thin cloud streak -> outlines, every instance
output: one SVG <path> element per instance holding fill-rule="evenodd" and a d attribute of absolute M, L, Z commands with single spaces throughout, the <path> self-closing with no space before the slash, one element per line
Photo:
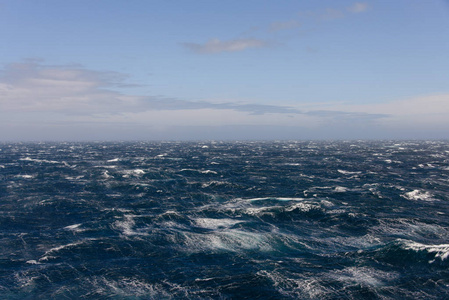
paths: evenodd
<path fill-rule="evenodd" d="M 225 52 L 238 52 L 246 50 L 252 48 L 258 48 L 265 47 L 269 45 L 269 43 L 263 40 L 250 38 L 244 39 L 236 39 L 225 41 L 214 38 L 203 44 L 193 43 L 184 43 L 185 47 L 194 52 L 200 54 L 213 54 Z"/>
<path fill-rule="evenodd" d="M 330 7 L 325 10 L 325 12 L 320 15 L 320 19 L 326 21 L 330 21 L 338 19 L 345 18 L 348 14 L 349 13 L 353 14 L 357 14 L 365 12 L 369 9 L 369 5 L 367 3 L 363 2 L 355 2 L 355 3 L 348 7 L 346 7 L 346 11 L 345 11 L 341 9 L 330 8 Z"/>
<path fill-rule="evenodd" d="M 195 110 L 202 109 L 231 110 L 245 112 L 249 114 L 260 115 L 271 113 L 278 113 L 283 114 L 290 113 L 297 114 L 301 112 L 291 107 L 277 105 L 226 103 L 217 103 L 205 101 L 188 101 L 167 97 L 128 95 L 109 89 L 122 86 L 121 82 L 126 76 L 112 72 L 100 72 L 72 66 L 50 66 L 34 63 L 9 64 L 1 73 L 0 80 L 0 108 L 2 112 L 55 112 L 70 115 L 117 114 L 128 112 L 137 112 L 155 110 Z"/>
<path fill-rule="evenodd" d="M 369 6 L 367 3 L 360 2 L 356 2 L 351 6 L 347 8 L 348 11 L 354 13 L 360 13 L 364 12 L 368 10 Z"/>
<path fill-rule="evenodd" d="M 213 101 L 189 101 L 168 97 L 144 96 L 124 94 L 112 89 L 119 87 L 126 76 L 118 73 L 93 71 L 77 66 L 50 66 L 39 63 L 8 64 L 0 73 L 0 125 L 4 128 L 23 128 L 40 128 L 44 130 L 56 130 L 74 122 L 83 128 L 84 124 L 91 123 L 102 124 L 106 131 L 109 123 L 114 128 L 127 124 L 136 128 L 151 128 L 179 126 L 263 126 L 291 126 L 291 128 L 321 130 L 325 128 L 340 128 L 344 130 L 355 127 L 362 128 L 380 128 L 384 130 L 393 130 L 399 128 L 431 129 L 436 126 L 443 128 L 449 127 L 449 94 L 430 95 L 412 99 L 406 99 L 375 104 L 346 104 L 333 102 L 310 105 L 294 106 L 236 102 L 232 101 L 218 103 Z"/>

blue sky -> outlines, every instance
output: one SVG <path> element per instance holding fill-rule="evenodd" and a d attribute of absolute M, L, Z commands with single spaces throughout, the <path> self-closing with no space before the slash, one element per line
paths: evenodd
<path fill-rule="evenodd" d="M 0 1 L 0 140 L 153 140 L 210 139 L 364 139 L 392 138 L 405 139 L 449 138 L 449 2 L 440 0 L 342 1 L 268 1 L 264 0 L 230 1 L 197 0 L 193 1 L 160 1 L 76 0 Z"/>

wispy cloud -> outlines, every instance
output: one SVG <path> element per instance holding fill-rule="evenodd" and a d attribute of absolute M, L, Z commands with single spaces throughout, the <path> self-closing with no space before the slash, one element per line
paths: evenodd
<path fill-rule="evenodd" d="M 407 130 L 426 130 L 430 132 L 436 128 L 447 128 L 449 124 L 449 94 L 423 96 L 417 98 L 370 104 L 347 104 L 334 102 L 301 104 L 294 106 L 271 104 L 261 104 L 256 102 L 242 103 L 230 100 L 225 102 L 209 101 L 187 101 L 175 98 L 146 95 L 130 95 L 116 91 L 127 78 L 121 73 L 93 71 L 79 66 L 52 66 L 37 62 L 25 62 L 16 64 L 7 65 L 0 73 L 0 128 L 17 128 L 25 132 L 31 128 L 34 132 L 50 130 L 56 134 L 62 128 L 70 131 L 73 124 L 78 124 L 80 137 L 93 124 L 98 124 L 99 132 L 108 132 L 112 135 L 126 127 L 141 132 L 143 138 L 147 127 L 154 131 L 158 128 L 193 126 L 253 126 L 259 128 L 272 128 L 269 126 L 288 126 L 292 131 L 309 128 L 326 132 L 336 127 L 346 131 L 355 128 L 388 132 L 400 128 Z M 14 135 L 5 135 L 10 139 Z"/>
<path fill-rule="evenodd" d="M 196 53 L 203 54 L 212 54 L 226 52 L 237 52 L 246 50 L 252 48 L 258 48 L 267 46 L 269 43 L 263 40 L 250 38 L 244 39 L 235 39 L 224 41 L 217 39 L 212 39 L 207 42 L 203 44 L 193 43 L 184 43 L 184 46 Z"/>
<path fill-rule="evenodd" d="M 162 110 L 196 110 L 205 109 L 238 111 L 254 115 L 259 115 L 271 113 L 282 114 L 291 113 L 296 114 L 301 112 L 293 108 L 285 106 L 227 102 L 221 103 L 202 101 L 188 101 L 168 97 L 144 95 L 130 95 L 121 93 L 112 89 L 123 86 L 123 82 L 126 77 L 122 74 L 113 72 L 102 72 L 89 70 L 79 66 L 50 66 L 35 62 L 25 63 L 8 64 L 0 73 L 0 112 L 45 112 L 62 113 L 68 115 L 122 114 L 123 113 Z"/>
<path fill-rule="evenodd" d="M 349 6 L 345 8 L 347 9 L 326 8 L 324 12 L 320 14 L 320 19 L 323 20 L 328 21 L 332 20 L 339 19 L 346 17 L 348 13 L 357 14 L 365 12 L 369 9 L 369 5 L 367 3 L 363 2 L 356 2 Z"/>
<path fill-rule="evenodd" d="M 369 9 L 369 5 L 364 2 L 356 2 L 347 7 L 333 8 L 329 7 L 320 12 L 309 12 L 305 14 L 300 13 L 297 19 L 292 19 L 284 21 L 279 21 L 273 22 L 267 26 L 261 27 L 260 26 L 252 27 L 250 30 L 244 31 L 244 36 L 256 34 L 264 38 L 238 38 L 226 40 L 222 40 L 218 38 L 213 38 L 204 43 L 198 43 L 188 42 L 182 43 L 183 46 L 193 52 L 199 54 L 217 54 L 225 52 L 240 52 L 250 49 L 267 47 L 277 42 L 269 42 L 268 35 L 282 31 L 288 31 L 302 27 L 303 23 L 302 17 L 307 16 L 311 17 L 316 20 L 329 21 L 344 18 L 349 14 L 356 14 L 364 12 Z"/>
<path fill-rule="evenodd" d="M 367 3 L 360 2 L 356 2 L 351 6 L 347 8 L 347 12 L 348 11 L 352 13 L 360 13 L 364 12 L 368 10 L 369 6 Z"/>

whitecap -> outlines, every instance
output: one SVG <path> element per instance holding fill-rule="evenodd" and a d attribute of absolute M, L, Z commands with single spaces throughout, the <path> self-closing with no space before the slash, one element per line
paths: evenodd
<path fill-rule="evenodd" d="M 338 169 L 337 171 L 342 174 L 347 175 L 351 175 L 360 174 L 363 172 L 359 171 L 349 171 Z"/>
<path fill-rule="evenodd" d="M 193 221 L 195 222 L 197 226 L 204 228 L 211 229 L 215 229 L 226 228 L 231 227 L 239 223 L 241 223 L 244 221 L 226 218 L 222 219 L 206 218 L 198 218 Z"/>
<path fill-rule="evenodd" d="M 80 226 L 83 224 L 81 223 L 77 224 L 75 224 L 64 227 L 65 230 L 68 230 L 74 232 L 82 232 L 86 230 L 80 228 Z"/>
<path fill-rule="evenodd" d="M 116 162 L 120 160 L 119 158 L 116 158 L 112 159 L 106 161 L 108 162 Z"/>
<path fill-rule="evenodd" d="M 305 200 L 304 198 L 288 197 L 263 197 L 261 198 L 253 198 L 247 199 L 245 200 L 251 202 L 260 201 L 264 201 L 268 200 L 277 201 L 301 201 Z"/>
<path fill-rule="evenodd" d="M 304 212 L 308 212 L 315 209 L 319 208 L 319 206 L 315 204 L 305 203 L 297 203 L 295 204 L 290 206 L 284 209 L 287 211 L 300 210 L 298 211 Z"/>
<path fill-rule="evenodd" d="M 275 216 L 273 210 L 276 209 L 280 209 L 283 207 L 279 206 L 270 206 L 268 207 L 262 207 L 258 208 L 252 207 L 246 209 L 245 212 L 246 214 L 254 216 L 269 215 Z"/>
<path fill-rule="evenodd" d="M 416 251 L 425 251 L 429 253 L 434 253 L 435 255 L 435 259 L 440 259 L 441 261 L 446 260 L 449 256 L 449 244 L 429 245 L 422 244 L 417 242 L 410 241 L 406 241 L 405 243 L 404 241 L 404 249 Z M 432 260 L 428 263 L 432 263 L 436 260 Z"/>
<path fill-rule="evenodd" d="M 83 244 L 84 242 L 85 241 L 80 241 L 78 242 L 71 243 L 64 245 L 58 246 L 50 249 L 45 252 L 43 256 L 39 260 L 39 262 L 44 261 L 46 261 L 54 257 L 55 252 L 57 252 L 61 250 L 66 249 Z"/>
<path fill-rule="evenodd" d="M 333 279 L 351 284 L 359 284 L 367 286 L 379 287 L 384 285 L 385 281 L 389 281 L 393 280 L 398 277 L 398 274 L 391 272 L 386 272 L 366 267 L 348 267 L 341 270 L 331 272 L 327 275 Z"/>
<path fill-rule="evenodd" d="M 77 228 L 83 224 L 80 223 L 78 224 L 71 225 L 64 227 L 64 229 L 73 230 Z"/>
<path fill-rule="evenodd" d="M 116 280 L 108 279 L 102 276 L 95 276 L 88 279 L 89 283 L 94 287 L 92 293 L 86 294 L 84 298 L 91 298 L 92 295 L 101 295 L 107 298 L 117 296 L 120 298 L 139 298 L 143 297 L 146 299 L 172 299 L 172 294 L 165 290 L 161 284 L 151 284 L 137 278 L 121 277 Z"/>
<path fill-rule="evenodd" d="M 202 186 L 202 188 L 206 188 L 212 185 L 216 186 L 229 184 L 229 182 L 225 181 L 209 181 L 211 182 L 204 183 L 200 186 Z"/>
<path fill-rule="evenodd" d="M 186 243 L 188 247 L 188 251 L 194 251 L 192 252 L 208 250 L 223 251 L 240 252 L 244 250 L 251 250 L 256 249 L 260 251 L 269 251 L 273 250 L 270 242 L 271 240 L 265 235 L 260 233 L 250 232 L 235 229 L 231 229 L 226 231 L 214 231 L 213 233 L 203 234 L 190 233 L 185 235 L 186 239 Z"/>
<path fill-rule="evenodd" d="M 264 277 L 268 279 L 273 282 L 273 286 L 283 295 L 293 299 L 317 299 L 324 298 L 330 292 L 329 288 L 325 287 L 318 278 L 306 278 L 302 277 L 298 278 L 294 278 L 285 275 L 278 271 L 274 271 L 262 270 L 257 272 L 257 275 Z"/>
<path fill-rule="evenodd" d="M 106 170 L 105 170 L 102 175 L 103 178 L 108 179 L 114 177 L 108 174 L 110 173 Z"/>
<path fill-rule="evenodd" d="M 65 179 L 70 180 L 78 180 L 84 177 L 84 175 L 80 175 L 75 177 L 71 176 L 65 176 Z"/>
<path fill-rule="evenodd" d="M 205 171 L 201 171 L 200 173 L 205 174 L 219 174 L 215 171 L 209 170 L 203 170 Z"/>
<path fill-rule="evenodd" d="M 347 192 L 348 190 L 348 188 L 340 186 L 338 186 L 334 188 L 334 192 L 340 193 Z"/>
<path fill-rule="evenodd" d="M 114 222 L 113 227 L 114 228 L 120 230 L 123 235 L 128 236 L 140 235 L 145 236 L 150 235 L 146 232 L 143 232 L 134 230 L 135 222 L 134 218 L 138 216 L 131 214 L 126 214 L 128 215 L 124 215 L 124 219 Z"/>
<path fill-rule="evenodd" d="M 435 201 L 435 200 L 429 192 L 425 191 L 418 190 L 414 190 L 401 195 L 405 198 L 409 200 L 416 200 L 431 201 Z"/>
<path fill-rule="evenodd" d="M 16 175 L 15 177 L 26 179 L 30 179 L 35 178 L 35 175 L 31 175 L 26 174 L 22 175 Z"/>
<path fill-rule="evenodd" d="M 141 176 L 145 174 L 145 171 L 141 169 L 135 169 L 133 170 L 127 170 L 121 171 L 125 174 L 123 175 L 122 176 L 122 177 L 127 178 L 131 176 Z"/>
<path fill-rule="evenodd" d="M 40 163 L 44 162 L 45 163 L 59 164 L 61 162 L 51 160 L 47 160 L 35 159 L 28 157 L 24 157 L 26 158 L 21 158 L 18 160 L 26 161 L 30 161 Z"/>

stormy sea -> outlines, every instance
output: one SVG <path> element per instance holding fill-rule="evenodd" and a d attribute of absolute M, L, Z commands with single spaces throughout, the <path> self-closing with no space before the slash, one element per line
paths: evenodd
<path fill-rule="evenodd" d="M 449 299 L 449 141 L 303 141 L 227 142 L 209 141 L 205 142 L 0 143 L 0 299 Z"/>

